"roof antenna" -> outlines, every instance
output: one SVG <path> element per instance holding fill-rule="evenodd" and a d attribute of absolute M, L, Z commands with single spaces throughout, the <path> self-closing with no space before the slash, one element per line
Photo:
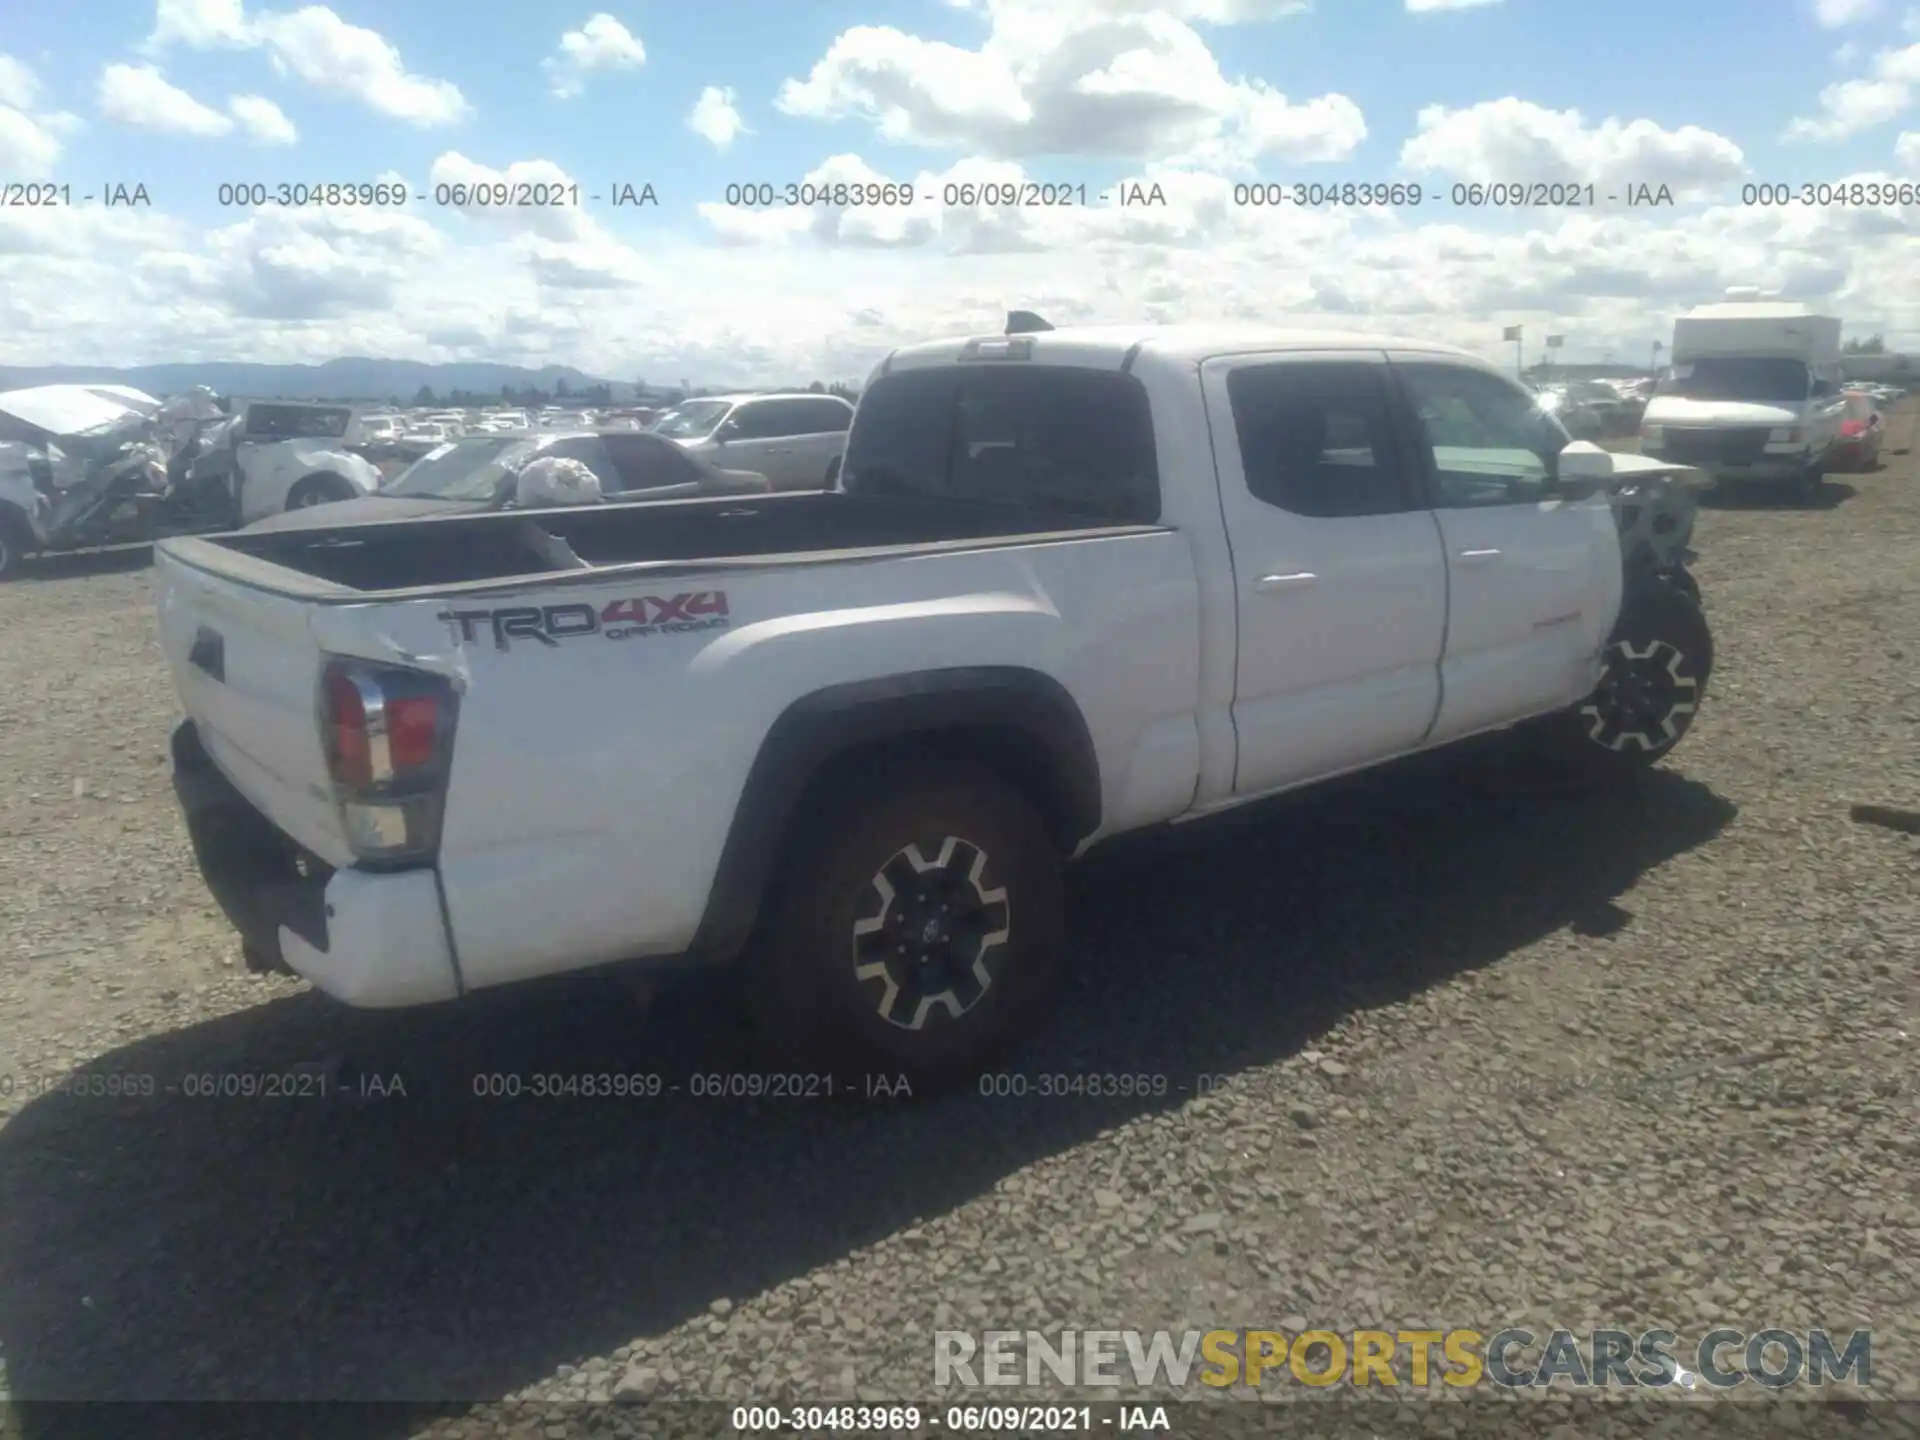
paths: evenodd
<path fill-rule="evenodd" d="M 1054 330 L 1055 327 L 1033 312 L 1023 310 L 1009 311 L 1005 332 L 1008 336 Z"/>

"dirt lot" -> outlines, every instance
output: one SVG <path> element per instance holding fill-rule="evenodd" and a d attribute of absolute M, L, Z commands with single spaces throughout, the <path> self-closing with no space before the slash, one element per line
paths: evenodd
<path fill-rule="evenodd" d="M 175 706 L 153 643 L 149 572 L 139 560 L 58 563 L 0 592 L 0 1106 L 0 1355 L 15 1399 L 387 1399 L 404 1405 L 330 1413 L 332 1434 L 658 1432 L 647 1407 L 466 1407 L 504 1397 L 929 1398 L 935 1329 L 1501 1326 L 1872 1330 L 1874 1391 L 1920 1396 L 1920 1152 L 1915 1055 L 1920 1026 L 1920 838 L 1849 819 L 1851 801 L 1920 806 L 1920 466 L 1912 407 L 1895 417 L 1886 469 L 1836 482 L 1826 509 L 1721 504 L 1702 515 L 1699 570 L 1721 653 L 1701 724 L 1670 765 L 1631 790 L 1598 797 L 1517 793 L 1475 763 L 1422 764 L 1174 842 L 1140 844 L 1084 868 L 1074 882 L 1075 980 L 1063 1029 L 1020 1074 L 1131 1074 L 1164 1096 L 952 1097 L 930 1105 L 476 1099 L 475 1074 L 566 1070 L 714 1074 L 759 1064 L 731 1011 L 696 990 L 669 996 L 641 1027 L 596 984 L 574 983 L 424 1014 L 351 1014 L 293 982 L 249 977 L 193 872 L 162 757 Z M 1911 1433 L 1916 1400 L 1766 1421 L 1770 1433 Z M 334 1099 L 207 1098 L 199 1078 L 284 1073 L 333 1075 Z M 1543 1417 L 1430 1406 L 1433 1433 L 1538 1432 Z M 1566 1432 L 1649 1428 L 1653 1404 Z"/>

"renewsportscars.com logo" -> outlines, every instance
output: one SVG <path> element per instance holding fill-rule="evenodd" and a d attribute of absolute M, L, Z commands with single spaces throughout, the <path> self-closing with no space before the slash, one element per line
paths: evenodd
<path fill-rule="evenodd" d="M 586 603 L 444 611 L 437 617 L 450 627 L 458 643 L 471 644 L 482 631 L 491 634 L 496 649 L 507 651 L 515 639 L 528 640 L 556 648 L 563 640 L 596 635 L 615 640 L 725 628 L 730 624 L 728 598 L 724 591 L 686 592 L 672 597 L 646 596 L 617 599 L 598 607 Z"/>

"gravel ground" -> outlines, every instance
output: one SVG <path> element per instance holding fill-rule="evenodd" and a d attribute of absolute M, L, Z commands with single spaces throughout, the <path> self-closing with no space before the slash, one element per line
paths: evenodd
<path fill-rule="evenodd" d="M 668 1433 L 674 1414 L 604 1399 L 931 1399 L 935 1329 L 1507 1326 L 1872 1329 L 1874 1390 L 1920 1397 L 1917 839 L 1848 817 L 1851 802 L 1920 807 L 1920 466 L 1912 407 L 1895 417 L 1886 469 L 1840 483 L 1823 511 L 1725 504 L 1702 514 L 1699 569 L 1721 653 L 1704 719 L 1670 766 L 1611 796 L 1543 795 L 1498 775 L 1494 757 L 1426 762 L 1196 833 L 1126 845 L 1075 873 L 1076 977 L 1063 1029 L 1018 1069 L 1031 1093 L 1051 1074 L 1138 1075 L 1166 1093 L 1126 1098 L 953 1096 L 927 1105 L 692 1099 L 690 1076 L 747 1071 L 763 1063 L 731 1011 L 695 986 L 667 994 L 642 1025 L 595 982 L 569 982 L 426 1013 L 353 1014 L 286 980 L 250 977 L 193 872 L 162 757 L 175 706 L 153 644 L 149 573 L 139 559 L 61 561 L 0 592 L 0 1065 L 0 1355 L 15 1399 L 383 1399 L 392 1407 L 305 1412 L 299 1431 L 379 1437 Z M 1682 1407 L 1420 1406 L 1421 1433 L 1644 1433 Z M 684 1090 L 654 1101 L 475 1099 L 476 1072 L 663 1072 Z M 1899 1405 L 1767 1414 L 1762 1433 L 1914 1433 L 1920 1398 Z M 200 1098 L 193 1076 L 289 1073 L 333 1077 L 332 1099 Z M 1301 1433 L 1370 1433 L 1377 1420 L 1293 1405 Z"/>

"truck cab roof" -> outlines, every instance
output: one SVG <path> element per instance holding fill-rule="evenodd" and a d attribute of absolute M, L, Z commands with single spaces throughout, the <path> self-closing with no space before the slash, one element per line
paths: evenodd
<path fill-rule="evenodd" d="M 1486 364 L 1470 351 L 1430 340 L 1359 331 L 1337 331 L 1220 324 L 1068 326 L 1016 335 L 986 334 L 924 342 L 896 350 L 883 367 L 883 372 L 948 364 L 991 352 L 990 346 L 1017 346 L 1032 359 L 1055 365 L 1118 369 L 1128 365 L 1129 357 L 1148 355 L 1177 364 L 1195 364 L 1217 356 L 1284 351 L 1418 351 Z"/>

